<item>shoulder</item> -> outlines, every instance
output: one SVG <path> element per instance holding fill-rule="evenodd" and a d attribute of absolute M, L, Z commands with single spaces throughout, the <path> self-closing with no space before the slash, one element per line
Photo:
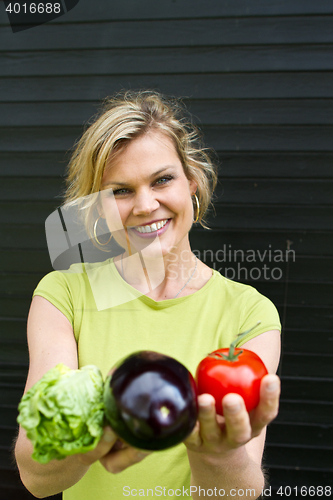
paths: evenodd
<path fill-rule="evenodd" d="M 52 271 L 44 276 L 39 282 L 36 288 L 34 294 L 37 291 L 45 291 L 58 289 L 75 286 L 80 279 L 80 275 L 84 275 L 84 272 L 81 265 L 75 264 L 67 270 L 61 271 L 60 270 Z"/>
<path fill-rule="evenodd" d="M 224 303 L 230 315 L 235 315 L 238 317 L 239 333 L 243 332 L 251 328 L 255 325 L 260 322 L 259 326 L 249 333 L 244 342 L 264 332 L 271 330 L 281 330 L 280 320 L 278 311 L 274 303 L 267 297 L 261 293 L 254 287 L 250 285 L 230 280 L 226 278 L 216 271 L 217 276 L 215 278 L 218 288 L 222 291 Z"/>
<path fill-rule="evenodd" d="M 270 300 L 260 293 L 256 288 L 251 285 L 235 281 L 225 277 L 219 272 L 213 269 L 213 273 L 215 280 L 216 288 L 221 291 L 232 300 L 242 300 L 247 301 L 251 300 L 255 301 L 260 300 Z"/>
<path fill-rule="evenodd" d="M 43 277 L 38 284 L 36 290 L 44 290 L 49 289 L 54 290 L 54 287 L 64 289 L 81 289 L 89 284 L 89 274 L 94 272 L 103 273 L 104 266 L 110 263 L 110 259 L 103 262 L 89 263 L 80 263 L 72 264 L 67 270 L 58 270 L 52 271 Z"/>

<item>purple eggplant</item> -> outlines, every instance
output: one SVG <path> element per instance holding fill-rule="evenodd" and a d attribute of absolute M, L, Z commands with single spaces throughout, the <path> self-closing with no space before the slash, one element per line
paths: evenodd
<path fill-rule="evenodd" d="M 104 393 L 105 417 L 118 436 L 133 447 L 146 450 L 162 450 L 176 445 L 184 440 L 192 431 L 196 423 L 198 412 L 196 384 L 191 374 L 184 365 L 173 358 L 153 351 L 139 351 L 128 356 L 118 364 L 112 374 L 105 380 Z"/>

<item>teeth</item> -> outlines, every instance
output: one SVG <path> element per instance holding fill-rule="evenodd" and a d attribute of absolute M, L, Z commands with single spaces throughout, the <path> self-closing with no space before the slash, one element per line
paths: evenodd
<path fill-rule="evenodd" d="M 168 220 L 164 220 L 159 222 L 144 226 L 137 226 L 136 229 L 137 230 L 141 233 L 148 233 L 156 231 L 161 228 L 166 224 Z"/>

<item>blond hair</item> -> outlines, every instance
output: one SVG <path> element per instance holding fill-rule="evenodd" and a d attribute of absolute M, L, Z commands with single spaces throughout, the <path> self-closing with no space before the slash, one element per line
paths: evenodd
<path fill-rule="evenodd" d="M 197 185 L 197 195 L 200 205 L 199 213 L 195 212 L 198 217 L 198 222 L 205 227 L 204 222 L 204 217 L 212 200 L 212 195 L 217 182 L 217 171 L 208 151 L 202 144 L 200 133 L 191 121 L 183 104 L 179 99 L 167 98 L 157 91 L 125 91 L 105 100 L 101 112 L 94 121 L 85 131 L 76 145 L 68 166 L 67 187 L 65 194 L 65 203 L 74 203 L 84 197 L 99 192 L 106 163 L 124 149 L 130 141 L 152 130 L 157 130 L 164 133 L 172 139 L 183 166 L 186 177 L 190 180 L 194 180 Z M 93 204 L 89 203 L 85 207 L 85 223 L 90 237 L 92 225 L 97 216 Z"/>

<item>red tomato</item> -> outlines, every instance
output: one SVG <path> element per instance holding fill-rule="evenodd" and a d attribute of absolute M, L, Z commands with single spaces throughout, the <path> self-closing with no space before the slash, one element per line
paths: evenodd
<path fill-rule="evenodd" d="M 198 366 L 196 373 L 196 380 L 198 388 L 198 394 L 208 393 L 214 396 L 216 404 L 216 410 L 218 414 L 223 415 L 222 402 L 222 398 L 229 393 L 237 393 L 243 397 L 248 413 L 258 405 L 260 396 L 260 386 L 261 380 L 268 372 L 263 362 L 258 355 L 249 350 L 245 349 L 234 348 L 231 353 L 231 348 L 224 348 L 215 351 L 202 360 Z"/>

